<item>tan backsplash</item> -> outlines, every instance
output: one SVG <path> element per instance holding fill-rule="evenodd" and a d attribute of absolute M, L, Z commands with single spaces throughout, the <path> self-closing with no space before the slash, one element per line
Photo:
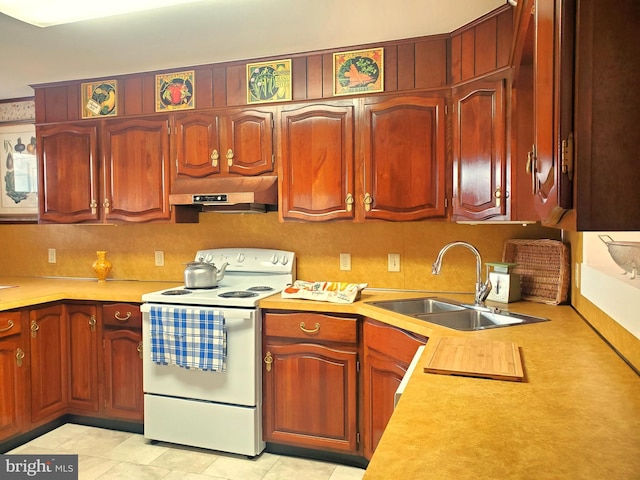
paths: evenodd
<path fill-rule="evenodd" d="M 192 260 L 196 251 L 203 248 L 243 247 L 275 248 L 294 251 L 297 255 L 297 278 L 305 280 L 330 280 L 368 283 L 370 287 L 443 291 L 472 291 L 475 280 L 475 261 L 471 253 L 465 248 L 452 249 L 445 255 L 441 276 L 431 275 L 431 265 L 441 247 L 453 240 L 465 240 L 478 247 L 484 262 L 501 260 L 504 241 L 511 238 L 559 238 L 561 231 L 534 225 L 463 225 L 447 222 L 432 221 L 398 223 L 378 222 L 359 224 L 348 222 L 322 223 L 280 223 L 275 212 L 264 214 L 200 214 L 200 224 L 56 225 L 0 225 L 0 275 L 50 276 L 95 278 L 91 266 L 98 250 L 106 250 L 113 267 L 109 278 L 135 280 L 162 280 L 182 282 L 185 263 Z M 401 254 L 401 272 L 387 272 L 387 253 Z M 352 254 L 352 271 L 339 271 L 339 252 Z M 154 250 L 164 250 L 165 267 L 154 267 Z M 48 263 L 48 248 L 56 248 L 57 264 Z"/>

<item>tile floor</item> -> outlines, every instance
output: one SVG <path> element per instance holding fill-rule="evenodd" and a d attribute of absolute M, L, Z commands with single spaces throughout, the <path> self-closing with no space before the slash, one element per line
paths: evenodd
<path fill-rule="evenodd" d="M 25 454 L 79 454 L 79 480 L 247 480 L 361 480 L 364 473 L 363 469 L 319 461 L 264 453 L 254 459 L 189 447 L 182 447 L 160 442 L 152 445 L 142 435 L 68 423 L 6 453 Z"/>

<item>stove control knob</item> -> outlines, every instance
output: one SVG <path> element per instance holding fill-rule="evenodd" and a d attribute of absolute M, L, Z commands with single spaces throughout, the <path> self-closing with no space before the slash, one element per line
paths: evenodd
<path fill-rule="evenodd" d="M 213 259 L 213 255 L 211 254 L 207 254 L 205 258 L 205 261 L 208 263 L 212 263 Z"/>
<path fill-rule="evenodd" d="M 278 259 L 277 254 L 274 253 L 271 257 L 271 263 L 275 265 L 276 263 L 277 265 Z"/>
<path fill-rule="evenodd" d="M 288 263 L 288 259 L 286 255 L 283 255 L 281 258 L 280 263 L 281 261 L 282 265 L 286 265 Z"/>
<path fill-rule="evenodd" d="M 240 263 L 244 262 L 245 258 L 245 255 L 243 253 L 239 253 L 237 256 L 237 261 Z"/>

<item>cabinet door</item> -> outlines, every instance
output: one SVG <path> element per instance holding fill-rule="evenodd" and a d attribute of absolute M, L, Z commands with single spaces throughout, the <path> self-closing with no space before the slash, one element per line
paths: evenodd
<path fill-rule="evenodd" d="M 31 375 L 31 422 L 37 422 L 48 417 L 55 418 L 63 412 L 67 404 L 68 388 L 67 363 L 68 353 L 68 341 L 66 315 L 63 305 L 58 305 L 29 311 L 30 329 Z"/>
<path fill-rule="evenodd" d="M 266 341 L 264 356 L 273 360 L 264 371 L 264 436 L 266 441 L 303 447 L 345 452 L 357 452 L 357 385 L 356 372 L 357 354 L 354 350 L 309 343 L 281 345 Z"/>
<path fill-rule="evenodd" d="M 221 155 L 229 173 L 242 175 L 253 176 L 274 172 L 275 168 L 273 149 L 273 129 L 274 125 L 273 114 L 272 110 L 244 110 L 221 116 L 221 144 L 222 150 Z"/>
<path fill-rule="evenodd" d="M 104 170 L 103 187 L 104 197 L 103 202 L 105 219 L 110 220 L 125 220 L 131 222 L 143 222 L 153 220 L 167 220 L 171 217 L 169 203 L 170 160 L 169 143 L 169 127 L 167 118 L 162 117 L 151 119 L 140 119 L 105 122 L 103 132 L 103 164 Z"/>
<path fill-rule="evenodd" d="M 445 94 L 434 96 L 410 96 L 376 97 L 363 99 L 364 146 L 364 189 L 363 196 L 356 201 L 364 204 L 364 218 L 406 221 L 445 216 Z"/>
<path fill-rule="evenodd" d="M 68 404 L 71 408 L 94 412 L 98 412 L 98 342 L 99 334 L 97 326 L 97 309 L 95 305 L 79 305 L 67 304 L 69 360 Z"/>
<path fill-rule="evenodd" d="M 99 196 L 97 125 L 92 123 L 80 125 L 61 125 L 41 126 L 37 127 L 37 150 L 39 166 L 39 219 L 44 222 L 71 223 L 98 221 L 100 214 L 98 208 Z"/>
<path fill-rule="evenodd" d="M 9 438 L 22 432 L 26 422 L 27 409 L 26 400 L 27 371 L 28 365 L 26 357 L 26 351 L 25 342 L 21 333 L 21 328 L 20 312 L 0 312 L 0 441 Z"/>
<path fill-rule="evenodd" d="M 506 183 L 506 153 L 505 149 L 506 117 L 504 79 L 493 81 L 479 81 L 454 90 L 453 95 L 453 186 L 452 219 L 460 220 L 508 219 L 509 188 Z"/>
<path fill-rule="evenodd" d="M 574 16 L 572 0 L 535 0 L 535 27 L 533 60 L 534 90 L 534 141 L 528 166 L 532 177 L 532 186 L 534 207 L 543 223 L 555 224 L 572 204 L 572 184 L 567 173 L 563 173 L 562 162 L 562 143 L 568 141 L 573 124 L 573 42 Z"/>
<path fill-rule="evenodd" d="M 199 178 L 220 173 L 222 160 L 220 154 L 219 121 L 216 115 L 209 113 L 191 113 L 176 116 L 174 122 L 174 137 L 177 172 L 177 176 L 182 176 Z"/>
<path fill-rule="evenodd" d="M 354 110 L 353 103 L 349 101 L 340 103 L 286 108 L 281 112 L 281 204 L 279 209 L 281 218 L 316 221 L 354 218 Z"/>
<path fill-rule="evenodd" d="M 374 321 L 366 319 L 363 326 L 364 348 L 364 391 L 363 395 L 364 435 L 364 454 L 366 458 L 370 459 L 380 439 L 393 412 L 394 406 L 394 396 L 418 347 L 426 342 L 426 338 Z"/>
<path fill-rule="evenodd" d="M 103 333 L 104 345 L 104 403 L 105 413 L 110 417 L 139 421 L 143 420 L 142 354 L 142 340 L 141 331 L 122 329 L 105 328 Z"/>

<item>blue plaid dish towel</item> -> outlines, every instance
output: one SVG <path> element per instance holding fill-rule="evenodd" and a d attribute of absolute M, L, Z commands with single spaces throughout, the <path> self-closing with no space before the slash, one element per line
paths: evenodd
<path fill-rule="evenodd" d="M 153 362 L 160 365 L 175 365 L 188 369 L 197 369 L 207 371 L 222 372 L 226 370 L 226 332 L 224 316 L 219 310 L 193 307 L 169 307 L 151 306 L 150 313 L 150 325 L 151 357 Z"/>

